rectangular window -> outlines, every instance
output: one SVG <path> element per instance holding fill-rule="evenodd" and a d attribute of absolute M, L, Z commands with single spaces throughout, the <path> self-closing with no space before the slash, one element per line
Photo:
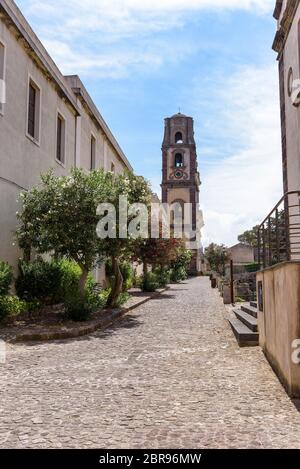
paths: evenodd
<path fill-rule="evenodd" d="M 4 45 L 0 42 L 0 114 L 4 114 L 4 107 L 6 99 L 5 92 L 5 49 Z"/>
<path fill-rule="evenodd" d="M 36 90 L 30 82 L 29 88 L 29 92 L 28 113 L 28 134 L 33 138 L 35 138 L 35 128 L 36 108 Z"/>
<path fill-rule="evenodd" d="M 63 117 L 59 114 L 57 116 L 57 128 L 56 149 L 56 160 L 63 164 L 65 163 L 65 121 Z"/>
<path fill-rule="evenodd" d="M 95 170 L 96 168 L 96 140 L 94 136 L 92 134 L 91 139 L 91 166 L 91 171 Z"/>
<path fill-rule="evenodd" d="M 114 173 L 115 173 L 115 164 L 113 163 L 111 163 L 111 172 Z"/>
<path fill-rule="evenodd" d="M 28 93 L 28 104 L 27 127 L 27 132 L 28 136 L 35 140 L 37 142 L 39 142 L 40 134 L 40 90 L 38 86 L 30 79 Z"/>

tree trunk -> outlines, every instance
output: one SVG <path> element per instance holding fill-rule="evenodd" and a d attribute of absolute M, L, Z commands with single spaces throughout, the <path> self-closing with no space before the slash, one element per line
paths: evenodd
<path fill-rule="evenodd" d="M 87 269 L 81 266 L 82 273 L 80 278 L 79 281 L 79 287 L 81 299 L 84 299 L 85 295 L 85 292 L 86 284 L 89 272 Z"/>
<path fill-rule="evenodd" d="M 116 307 L 116 304 L 120 294 L 122 293 L 123 283 L 123 278 L 122 273 L 121 273 L 118 259 L 116 257 L 112 256 L 112 266 L 114 277 L 114 282 L 111 293 L 108 300 L 108 306 L 112 308 Z"/>
<path fill-rule="evenodd" d="M 143 265 L 143 275 L 146 276 L 148 272 L 148 266 L 147 262 L 144 262 Z"/>

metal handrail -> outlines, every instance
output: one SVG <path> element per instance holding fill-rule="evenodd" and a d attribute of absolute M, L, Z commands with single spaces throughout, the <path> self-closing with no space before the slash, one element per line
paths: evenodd
<path fill-rule="evenodd" d="M 300 191 L 290 191 L 284 195 L 260 225 L 257 232 L 258 248 L 258 260 L 260 267 L 264 268 L 275 265 L 283 261 L 296 260 L 300 260 L 299 242 L 300 226 Z M 297 204 L 294 199 L 290 202 L 291 197 L 297 195 Z"/>
<path fill-rule="evenodd" d="M 291 195 L 296 194 L 300 195 L 300 191 L 292 191 L 284 194 L 280 200 L 273 209 L 268 215 L 265 219 L 260 225 L 260 227 L 267 221 L 276 210 L 276 209 L 280 207 L 280 206 L 287 196 Z M 296 208 L 296 205 L 295 206 Z M 297 206 L 298 208 L 298 205 Z"/>

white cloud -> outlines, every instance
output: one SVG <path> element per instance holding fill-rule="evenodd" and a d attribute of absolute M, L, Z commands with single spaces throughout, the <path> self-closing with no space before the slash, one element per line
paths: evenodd
<path fill-rule="evenodd" d="M 243 68 L 226 82 L 215 98 L 219 101 L 219 113 L 214 114 L 218 116 L 214 124 L 216 142 L 219 134 L 230 142 L 237 138 L 239 145 L 239 150 L 233 148 L 232 153 L 205 168 L 201 196 L 205 219 L 204 243 L 207 244 L 212 241 L 229 245 L 235 243 L 239 234 L 262 221 L 282 195 L 282 168 L 281 163 L 280 120 L 277 67 L 274 65 L 261 68 L 257 68 L 248 66 Z M 201 150 L 199 149 L 199 161 L 201 170 Z"/>
<path fill-rule="evenodd" d="M 142 51 L 133 49 L 131 50 L 119 50 L 112 53 L 103 51 L 95 53 L 88 51 L 85 53 L 79 54 L 72 50 L 68 44 L 55 40 L 45 39 L 44 45 L 51 56 L 54 57 L 58 66 L 66 75 L 75 73 L 84 76 L 90 75 L 100 77 L 120 78 L 125 77 L 129 74 L 129 70 L 144 67 L 151 67 L 152 70 L 159 67 L 162 62 L 162 57 L 153 51 Z"/>
<path fill-rule="evenodd" d="M 211 241 L 233 244 L 238 234 L 258 223 L 276 203 L 282 193 L 281 172 L 281 154 L 278 91 L 278 79 L 276 65 L 261 68 L 245 67 L 229 79 L 218 78 L 213 89 L 203 76 L 199 78 L 200 86 L 194 90 L 192 98 L 195 114 L 211 101 L 209 116 L 214 116 L 214 120 L 207 120 L 197 132 L 200 142 L 198 150 L 200 169 L 205 164 L 201 197 L 205 220 L 205 244 Z M 190 52 L 192 47 L 202 47 L 197 44 L 185 44 L 170 51 L 170 45 L 155 39 L 155 32 L 165 31 L 184 26 L 194 13 L 205 10 L 222 14 L 224 11 L 243 10 L 258 14 L 270 14 L 274 7 L 275 0 L 70 0 L 66 3 L 59 0 L 16 0 L 26 15 L 35 21 L 37 32 L 64 73 L 94 74 L 98 76 L 123 77 L 142 67 L 151 70 Z M 159 191 L 159 180 L 153 176 L 153 182 Z M 206 139 L 203 143 L 203 159 L 201 149 L 201 140 L 204 135 Z M 211 95 L 202 95 L 209 87 Z M 224 148 L 219 145 L 220 140 L 224 143 Z M 226 156 L 220 157 L 223 151 Z"/>
<path fill-rule="evenodd" d="M 251 11 L 259 14 L 270 12 L 274 6 L 274 0 L 83 0 L 70 0 L 66 3 L 59 0 L 16 0 L 26 15 L 35 20 L 37 32 L 46 46 L 53 55 L 65 73 L 82 73 L 87 74 L 92 71 L 100 76 L 121 77 L 129 73 L 128 67 L 132 69 L 144 64 L 157 67 L 168 58 L 168 51 L 158 43 L 148 50 L 147 37 L 152 33 L 170 30 L 176 27 L 182 27 L 195 11 L 208 10 L 220 12 L 239 9 Z M 122 50 L 118 51 L 119 41 L 126 39 L 135 41 L 134 51 L 132 42 Z M 106 48 L 117 43 L 117 48 Z"/>
<path fill-rule="evenodd" d="M 176 13 L 182 14 L 190 11 L 209 10 L 251 10 L 260 13 L 265 13 L 274 9 L 274 0 L 84 0 L 70 0 L 67 2 L 61 2 L 61 0 L 26 0 L 27 10 L 28 11 L 38 15 L 50 14 L 59 15 L 61 11 L 67 11 L 68 15 L 62 19 L 64 23 L 76 19 L 75 24 L 79 23 L 83 13 L 93 20 L 90 24 L 84 24 L 81 21 L 81 27 L 87 28 L 96 26 L 98 21 L 109 18 L 121 23 L 134 24 L 140 19 L 140 15 L 146 14 L 158 17 L 167 14 L 169 18 Z"/>

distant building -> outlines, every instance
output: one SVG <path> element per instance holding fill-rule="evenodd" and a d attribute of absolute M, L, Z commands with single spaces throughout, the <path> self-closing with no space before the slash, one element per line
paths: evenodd
<path fill-rule="evenodd" d="M 16 201 L 20 192 L 28 189 L 39 182 L 41 174 L 53 167 L 56 175 L 67 175 L 72 167 L 81 167 L 88 171 L 99 168 L 118 173 L 133 169 L 78 76 L 64 77 L 57 67 L 15 4 L 12 0 L 0 0 L 0 83 L 6 82 L 6 100 L 0 104 L 0 259 L 8 262 L 16 268 L 18 257 L 22 254 L 12 245 L 17 224 L 16 213 L 20 207 Z"/>
<path fill-rule="evenodd" d="M 201 245 L 201 229 L 204 225 L 202 212 L 199 208 L 199 196 L 201 183 L 198 168 L 196 146 L 194 135 L 194 124 L 193 119 L 182 114 L 178 113 L 170 118 L 165 119 L 165 125 L 164 138 L 162 148 L 163 171 L 162 184 L 162 202 L 170 204 L 179 203 L 182 207 L 184 216 L 184 204 L 192 204 L 192 210 L 191 219 L 189 222 L 192 231 L 197 231 L 196 237 Z M 194 255 L 190 268 L 190 273 L 196 275 L 203 271 L 202 256 L 202 248 L 193 250 Z"/>
<path fill-rule="evenodd" d="M 254 249 L 252 246 L 241 243 L 239 243 L 229 248 L 231 259 L 235 265 L 245 265 L 249 264 L 254 263 L 255 259 L 255 256 Z"/>

